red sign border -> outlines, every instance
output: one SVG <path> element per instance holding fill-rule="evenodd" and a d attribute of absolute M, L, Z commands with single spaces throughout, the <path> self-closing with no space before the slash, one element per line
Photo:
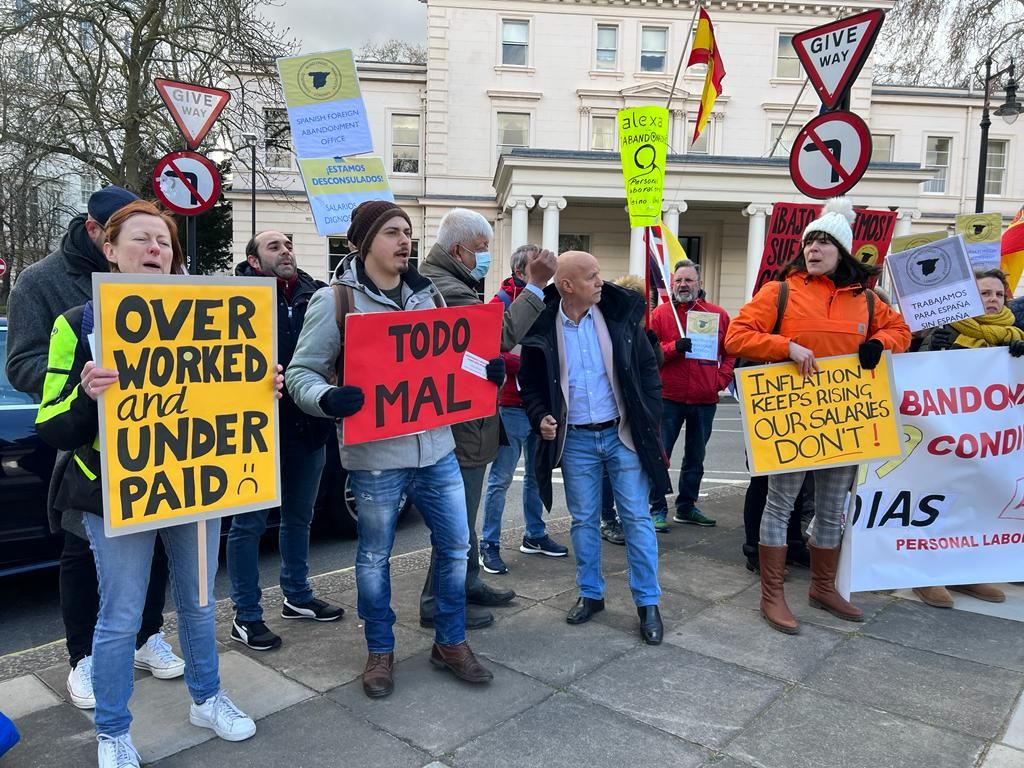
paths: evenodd
<path fill-rule="evenodd" d="M 190 148 L 196 149 L 208 133 L 215 121 L 231 98 L 231 93 L 225 90 L 189 83 L 161 78 L 154 78 L 154 86 L 170 113 Z M 167 91 L 173 87 L 177 87 L 216 96 L 220 99 L 220 103 L 214 108 L 205 123 L 201 126 L 197 135 L 192 135 L 177 110 Z"/>
<path fill-rule="evenodd" d="M 164 155 L 155 165 L 153 174 L 152 183 L 155 195 L 165 207 L 176 213 L 187 216 L 198 215 L 207 211 L 213 207 L 219 198 L 221 190 L 221 183 L 220 174 L 215 164 L 208 158 L 203 155 L 190 151 L 176 151 Z M 161 176 L 161 171 L 168 165 L 177 175 L 178 169 L 173 165 L 174 161 L 183 158 L 188 158 L 198 161 L 210 172 L 213 182 L 213 188 L 210 197 L 195 208 L 185 208 L 174 203 L 163 194 L 159 181 Z M 188 182 L 179 176 L 182 182 L 188 187 Z M 199 197 L 196 191 L 189 189 L 195 196 Z"/>
<path fill-rule="evenodd" d="M 870 162 L 872 145 L 869 128 L 862 118 L 852 112 L 844 111 L 835 111 L 818 115 L 802 127 L 797 135 L 790 153 L 789 166 L 790 176 L 795 186 L 806 196 L 816 199 L 823 199 L 844 194 L 855 186 L 863 176 Z M 862 142 L 862 154 L 847 179 L 842 180 L 836 187 L 827 189 L 816 188 L 803 179 L 799 172 L 799 155 L 807 135 L 821 124 L 837 121 L 848 123 L 856 131 Z"/>
<path fill-rule="evenodd" d="M 795 52 L 820 99 L 827 109 L 833 110 L 848 89 L 858 76 L 874 44 L 885 17 L 885 11 L 881 9 L 874 9 L 865 12 L 807 30 L 793 35 L 792 44 Z M 830 92 L 824 84 L 817 69 L 801 43 L 806 39 L 848 28 L 859 24 L 865 20 L 869 22 L 867 33 L 855 50 L 851 61 L 848 65 L 834 92 Z"/>

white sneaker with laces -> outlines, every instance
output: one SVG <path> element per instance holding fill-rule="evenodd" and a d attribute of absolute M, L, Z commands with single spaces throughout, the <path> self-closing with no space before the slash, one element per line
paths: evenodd
<path fill-rule="evenodd" d="M 135 668 L 149 671 L 157 679 L 172 679 L 182 676 L 184 672 L 185 662 L 179 657 L 175 655 L 170 646 L 164 639 L 164 633 L 160 631 L 150 636 L 144 645 L 135 652 L 134 663 Z"/>
<path fill-rule="evenodd" d="M 98 768 L 140 768 L 140 759 L 128 733 L 113 738 L 102 734 L 97 736 L 98 746 Z"/>
<path fill-rule="evenodd" d="M 70 671 L 67 680 L 67 688 L 72 704 L 81 709 L 95 709 L 92 675 L 92 659 L 90 655 L 79 661 L 77 665 Z"/>
<path fill-rule="evenodd" d="M 190 722 L 196 726 L 212 729 L 218 737 L 228 741 L 241 741 L 252 737 L 256 731 L 255 723 L 228 698 L 226 691 L 222 690 L 217 694 L 200 704 L 193 703 L 190 708 Z"/>

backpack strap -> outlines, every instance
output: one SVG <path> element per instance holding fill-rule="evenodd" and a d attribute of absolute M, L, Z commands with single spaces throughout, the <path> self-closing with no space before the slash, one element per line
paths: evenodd
<path fill-rule="evenodd" d="M 789 294 L 789 289 L 788 282 L 782 281 L 777 299 L 777 317 L 772 331 L 772 335 L 777 335 L 779 334 L 783 317 L 788 304 Z"/>
<path fill-rule="evenodd" d="M 352 286 L 334 282 L 331 287 L 334 296 L 336 325 L 339 331 L 342 349 L 335 363 L 334 381 L 330 383 L 340 387 L 344 381 L 344 360 L 345 326 L 346 317 L 354 304 L 354 295 Z"/>

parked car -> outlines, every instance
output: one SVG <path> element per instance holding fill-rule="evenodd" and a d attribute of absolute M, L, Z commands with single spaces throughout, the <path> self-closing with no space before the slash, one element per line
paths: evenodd
<path fill-rule="evenodd" d="M 39 438 L 34 426 L 39 399 L 16 390 L 6 377 L 7 321 L 0 316 L 0 577 L 58 565 L 63 536 L 50 533 L 46 510 L 47 494 L 56 452 Z M 326 462 L 317 496 L 314 524 L 318 530 L 348 537 L 356 536 L 357 507 L 349 484 L 347 471 L 341 466 L 337 440 L 328 441 Z M 271 519 L 271 526 L 277 526 L 278 519 L 276 512 Z M 403 513 L 412 505 L 403 499 Z M 229 527 L 226 520 L 222 530 L 222 536 Z"/>

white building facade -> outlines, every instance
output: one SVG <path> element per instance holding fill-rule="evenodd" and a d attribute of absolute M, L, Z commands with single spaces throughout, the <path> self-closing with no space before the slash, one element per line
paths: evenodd
<path fill-rule="evenodd" d="M 554 249 L 581 248 L 596 254 L 608 279 L 630 272 L 642 275 L 643 253 L 640 232 L 628 226 L 614 117 L 619 108 L 667 103 L 676 64 L 686 44 L 694 7 L 688 0 L 609 0 L 567 3 L 560 0 L 428 0 L 426 65 L 359 64 L 360 81 L 372 128 L 375 152 L 383 156 L 397 202 L 411 214 L 419 254 L 426 253 L 443 214 L 455 205 L 477 209 L 495 225 L 494 264 L 484 289 L 492 293 L 507 274 L 510 252 L 524 241 Z M 672 96 L 670 138 L 662 218 L 702 268 L 709 298 L 734 313 L 749 296 L 772 203 L 806 201 L 789 179 L 788 154 L 795 133 L 821 106 L 806 80 L 789 42 L 793 34 L 854 12 L 891 7 L 892 3 L 868 0 L 853 7 L 839 2 L 800 3 L 721 0 L 708 8 L 727 73 L 708 127 L 696 145 L 689 146 L 705 75 L 694 68 L 681 77 Z M 896 234 L 946 229 L 957 214 L 974 210 L 982 100 L 980 91 L 872 85 L 873 60 L 867 62 L 852 89 L 850 108 L 867 122 L 873 138 L 872 164 L 850 195 L 856 205 L 900 210 Z M 342 238 L 318 237 L 282 126 L 281 105 L 264 105 L 257 163 L 274 169 L 256 189 L 258 229 L 276 228 L 293 235 L 301 268 L 323 279 L 348 247 Z M 1007 221 L 1024 202 L 1016 129 L 995 118 L 990 132 L 986 211 L 999 211 Z M 250 233 L 248 173 L 243 167 L 230 194 L 235 210 L 235 252 L 240 260 Z"/>

